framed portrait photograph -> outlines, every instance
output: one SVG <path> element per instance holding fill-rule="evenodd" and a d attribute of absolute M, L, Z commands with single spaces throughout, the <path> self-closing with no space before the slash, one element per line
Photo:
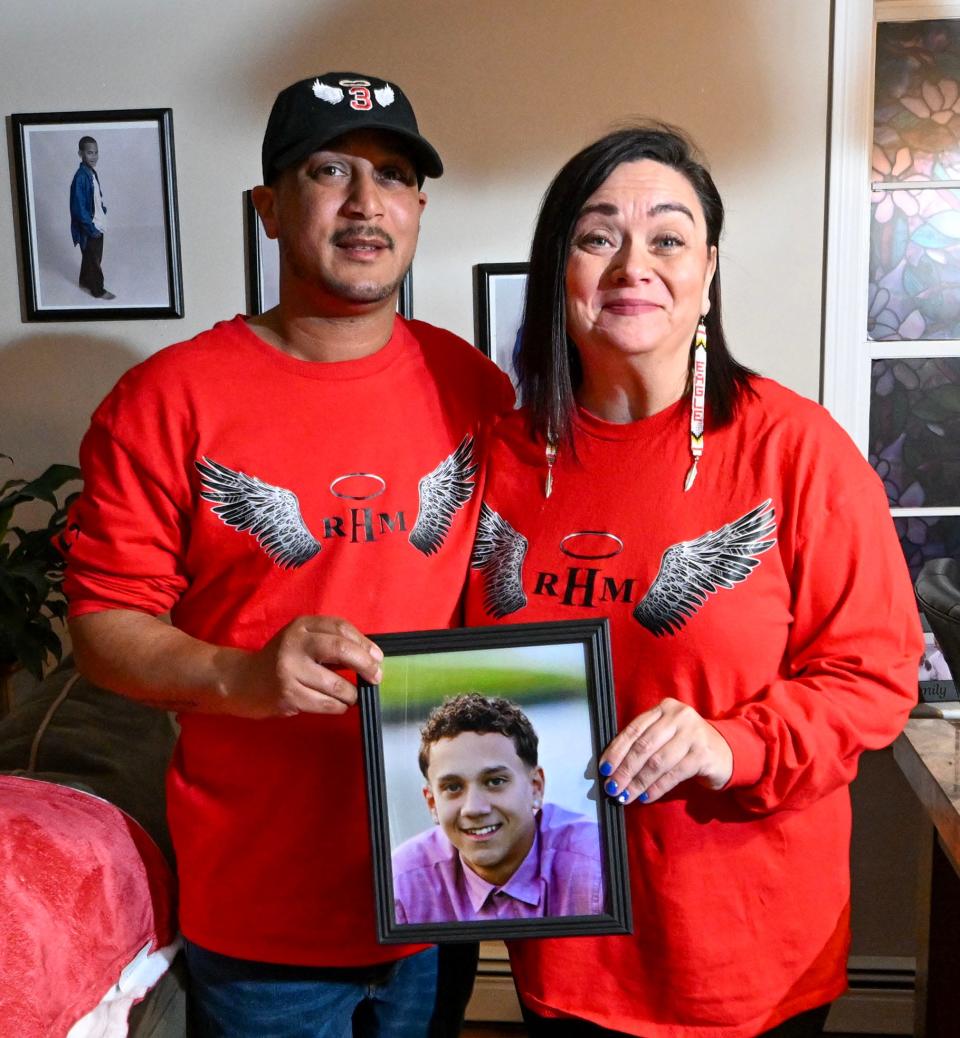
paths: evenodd
<path fill-rule="evenodd" d="M 933 632 L 924 630 L 924 653 L 919 664 L 919 698 L 922 703 L 946 703 L 955 704 L 960 697 L 944 654 Z"/>
<path fill-rule="evenodd" d="M 57 321 L 183 317 L 183 303 L 172 116 L 171 109 L 128 110 L 13 114 L 12 118 L 25 316 L 29 321 Z"/>
<path fill-rule="evenodd" d="M 515 359 L 524 306 L 527 276 L 529 263 L 510 263 L 477 264 L 474 268 L 474 311 L 475 339 L 477 347 L 509 375 L 516 388 L 517 382 Z"/>
<path fill-rule="evenodd" d="M 622 808 L 601 792 L 597 759 L 616 731 L 607 621 L 593 620 L 497 626 L 374 636 L 385 655 L 380 685 L 358 681 L 374 860 L 378 937 L 383 942 L 432 942 L 630 932 L 630 904 Z"/>
<path fill-rule="evenodd" d="M 277 241 L 268 237 L 252 200 L 252 191 L 244 191 L 244 219 L 246 250 L 247 290 L 247 313 L 254 315 L 261 314 L 277 305 L 279 301 L 279 250 Z M 398 297 L 397 311 L 406 318 L 413 318 L 412 266 L 407 272 L 401 284 Z"/>

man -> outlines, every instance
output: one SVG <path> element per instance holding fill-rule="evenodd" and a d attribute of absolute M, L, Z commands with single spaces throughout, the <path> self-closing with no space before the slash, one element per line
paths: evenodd
<path fill-rule="evenodd" d="M 431 712 L 421 733 L 419 765 L 426 782 L 422 792 L 437 828 L 418 835 L 399 846 L 392 858 L 397 923 L 415 923 L 533 918 L 600 914 L 603 910 L 603 887 L 597 822 L 544 801 L 545 774 L 538 764 L 538 738 L 527 716 L 511 701 L 469 693 L 450 698 Z"/>
<path fill-rule="evenodd" d="M 74 245 L 81 248 L 81 265 L 78 284 L 96 298 L 110 300 L 115 298 L 114 294 L 105 289 L 101 265 L 103 252 L 106 211 L 96 167 L 99 156 L 98 143 L 93 137 L 84 135 L 80 138 L 78 146 L 80 164 L 72 179 L 70 193 L 71 233 Z"/>
<path fill-rule="evenodd" d="M 512 403 L 507 379 L 473 348 L 447 332 L 396 316 L 397 290 L 413 258 L 423 206 L 422 180 L 443 170 L 399 86 L 371 76 L 330 72 L 292 85 L 276 98 L 263 140 L 263 183 L 252 194 L 267 233 L 280 241 L 280 303 L 253 321 L 238 317 L 157 354 L 127 374 L 97 410 L 80 452 L 86 487 L 70 521 L 75 525 L 66 578 L 76 659 L 89 678 L 130 696 L 178 712 L 182 729 L 168 779 L 168 812 L 178 861 L 180 908 L 197 1028 L 202 1035 L 335 1035 L 423 1036 L 436 988 L 436 951 L 376 944 L 364 776 L 352 670 L 378 681 L 382 654 L 361 632 L 455 625 L 479 505 L 475 488 L 484 418 Z"/>

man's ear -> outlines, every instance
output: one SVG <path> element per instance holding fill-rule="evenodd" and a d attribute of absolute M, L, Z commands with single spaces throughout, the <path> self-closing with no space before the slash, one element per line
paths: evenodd
<path fill-rule="evenodd" d="M 421 214 L 423 210 L 426 206 L 428 200 L 428 196 L 422 189 L 419 193 L 419 203 Z"/>
<path fill-rule="evenodd" d="M 421 790 L 435 824 L 439 824 L 439 820 L 437 815 L 435 799 L 431 788 L 428 783 Z"/>
<path fill-rule="evenodd" d="M 262 223 L 267 237 L 275 240 L 278 236 L 278 226 L 275 213 L 276 205 L 276 193 L 275 189 L 265 185 L 258 185 L 251 190 L 251 198 Z"/>
<path fill-rule="evenodd" d="M 530 777 L 532 793 L 533 809 L 537 810 L 542 807 L 545 790 L 545 775 L 542 767 L 538 766 L 530 770 Z"/>

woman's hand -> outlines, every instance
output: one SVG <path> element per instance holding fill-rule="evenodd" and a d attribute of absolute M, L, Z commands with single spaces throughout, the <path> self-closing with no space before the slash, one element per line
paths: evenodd
<path fill-rule="evenodd" d="M 599 770 L 604 780 L 604 791 L 624 804 L 636 800 L 646 803 L 655 801 L 683 781 L 692 778 L 711 789 L 719 790 L 728 782 L 733 770 L 732 750 L 719 732 L 690 706 L 667 697 L 654 708 L 639 715 L 626 725 L 610 743 L 602 754 Z"/>

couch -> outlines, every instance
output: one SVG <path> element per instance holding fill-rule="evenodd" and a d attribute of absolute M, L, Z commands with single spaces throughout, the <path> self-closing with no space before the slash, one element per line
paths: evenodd
<path fill-rule="evenodd" d="M 164 775 L 177 736 L 171 716 L 100 689 L 79 675 L 70 661 L 17 700 L 13 710 L 0 721 L 0 1036 L 23 1038 L 182 1038 L 186 1033 L 185 989 L 175 921 L 174 860 L 165 818 Z"/>

